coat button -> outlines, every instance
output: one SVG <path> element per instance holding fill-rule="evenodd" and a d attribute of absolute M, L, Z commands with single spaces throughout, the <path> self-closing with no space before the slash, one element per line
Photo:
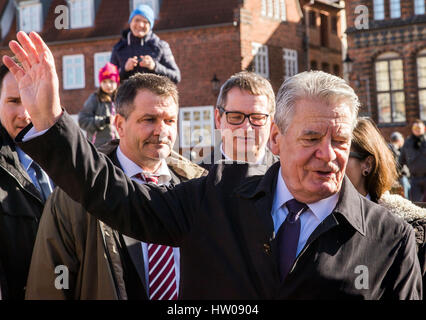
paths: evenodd
<path fill-rule="evenodd" d="M 264 251 L 266 254 L 270 254 L 271 250 L 271 248 L 270 244 L 266 243 L 263 244 Z"/>

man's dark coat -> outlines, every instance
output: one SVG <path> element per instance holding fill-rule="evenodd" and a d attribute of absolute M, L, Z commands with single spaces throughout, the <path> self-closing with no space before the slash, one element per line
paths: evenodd
<path fill-rule="evenodd" d="M 45 169 L 54 181 L 93 215 L 125 234 L 143 241 L 165 244 L 181 247 L 181 274 L 182 278 L 181 298 L 188 299 L 421 299 L 422 282 L 413 230 L 407 223 L 393 216 L 382 207 L 362 197 L 345 177 L 338 202 L 332 213 L 317 227 L 302 250 L 284 283 L 280 282 L 277 260 L 277 248 L 273 233 L 271 210 L 280 163 L 276 163 L 264 175 L 247 177 L 256 166 L 240 165 L 216 165 L 208 176 L 183 183 L 172 189 L 150 185 L 139 185 L 131 180 L 108 159 L 87 143 L 69 116 L 65 113 L 52 128 L 43 135 L 21 144 L 22 148 Z"/>
<path fill-rule="evenodd" d="M 34 243 L 38 227 L 44 204 L 44 200 L 21 164 L 13 141 L 8 134 L 4 127 L 0 125 L 0 266 L 0 282 L 3 299 L 24 299 L 25 287 Z"/>

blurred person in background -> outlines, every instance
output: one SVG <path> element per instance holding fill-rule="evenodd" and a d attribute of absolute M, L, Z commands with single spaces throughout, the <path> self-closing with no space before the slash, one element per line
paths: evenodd
<path fill-rule="evenodd" d="M 166 76 L 177 84 L 181 79 L 181 74 L 168 43 L 160 38 L 152 32 L 154 25 L 155 18 L 154 13 L 151 7 L 147 5 L 140 5 L 130 14 L 129 21 L 129 29 L 122 31 L 122 37 L 113 48 L 110 61 L 118 67 L 122 81 L 126 80 L 132 75 L 138 72 L 143 73 L 154 73 L 158 75 Z"/>
<path fill-rule="evenodd" d="M 83 108 L 78 115 L 78 121 L 81 128 L 87 132 L 87 138 L 97 147 L 98 147 L 114 139 L 118 138 L 118 134 L 114 124 L 114 119 L 116 112 L 114 103 L 116 91 L 120 81 L 120 79 L 117 67 L 113 64 L 107 63 L 104 67 L 99 70 L 99 80 L 100 86 L 98 90 L 90 95 L 86 101 Z"/>
<path fill-rule="evenodd" d="M 409 170 L 407 166 L 399 164 L 399 160 L 401 149 L 404 144 L 404 138 L 400 132 L 395 131 L 391 134 L 390 138 L 390 142 L 388 145 L 392 152 L 394 156 L 395 160 L 397 164 L 397 170 L 399 178 L 399 182 L 403 189 L 405 198 L 409 199 L 409 194 L 411 186 L 409 182 Z"/>
<path fill-rule="evenodd" d="M 426 262 L 425 264 L 426 250 L 425 240 L 426 220 L 426 209 L 416 206 L 410 201 L 396 194 L 390 194 L 389 191 L 397 178 L 397 169 L 396 162 L 383 137 L 372 120 L 368 118 L 359 118 L 353 133 L 351 148 L 346 174 L 358 191 L 360 193 L 371 200 L 385 207 L 390 213 L 403 219 L 414 228 L 416 236 L 416 241 L 418 248 L 418 254 L 423 280 L 425 284 Z"/>
<path fill-rule="evenodd" d="M 21 149 L 15 144 L 14 139 L 23 128 L 30 123 L 31 119 L 22 102 L 18 84 L 5 65 L 0 65 L 0 72 L 0 200 L 0 297 L 5 300 L 19 300 L 24 299 L 26 281 L 30 264 L 31 257 L 38 227 L 44 205 L 54 187 L 46 172 Z"/>
<path fill-rule="evenodd" d="M 401 150 L 399 161 L 401 165 L 407 165 L 410 172 L 410 183 L 411 185 L 410 200 L 414 202 L 418 202 L 422 201 L 424 193 L 426 192 L 426 141 L 425 126 L 422 120 L 416 119 L 412 125 L 412 133 L 406 140 Z"/>

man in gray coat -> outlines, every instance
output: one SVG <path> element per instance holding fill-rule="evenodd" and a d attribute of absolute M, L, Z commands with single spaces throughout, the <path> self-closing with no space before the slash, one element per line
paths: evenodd
<path fill-rule="evenodd" d="M 256 73 L 244 71 L 235 74 L 225 81 L 220 90 L 215 110 L 215 142 L 213 152 L 207 152 L 199 164 L 203 167 L 209 170 L 213 165 L 223 160 L 227 163 L 231 163 L 235 161 L 253 163 L 261 165 L 265 172 L 273 164 L 280 159 L 267 148 L 275 110 L 275 96 L 271 85 L 269 81 Z"/>

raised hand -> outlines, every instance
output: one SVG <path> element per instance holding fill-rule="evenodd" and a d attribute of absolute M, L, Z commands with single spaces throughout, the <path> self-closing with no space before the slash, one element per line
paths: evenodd
<path fill-rule="evenodd" d="M 22 103 L 27 110 L 31 117 L 32 123 L 37 131 L 41 131 L 50 128 L 57 120 L 61 116 L 62 112 L 59 95 L 59 82 L 56 70 L 53 56 L 50 50 L 38 34 L 31 32 L 29 36 L 24 32 L 20 31 L 17 35 L 18 41 L 10 41 L 9 46 L 11 50 L 16 56 L 21 63 L 22 67 L 18 66 L 9 56 L 3 56 L 3 62 L 9 69 L 17 81 Z"/>

